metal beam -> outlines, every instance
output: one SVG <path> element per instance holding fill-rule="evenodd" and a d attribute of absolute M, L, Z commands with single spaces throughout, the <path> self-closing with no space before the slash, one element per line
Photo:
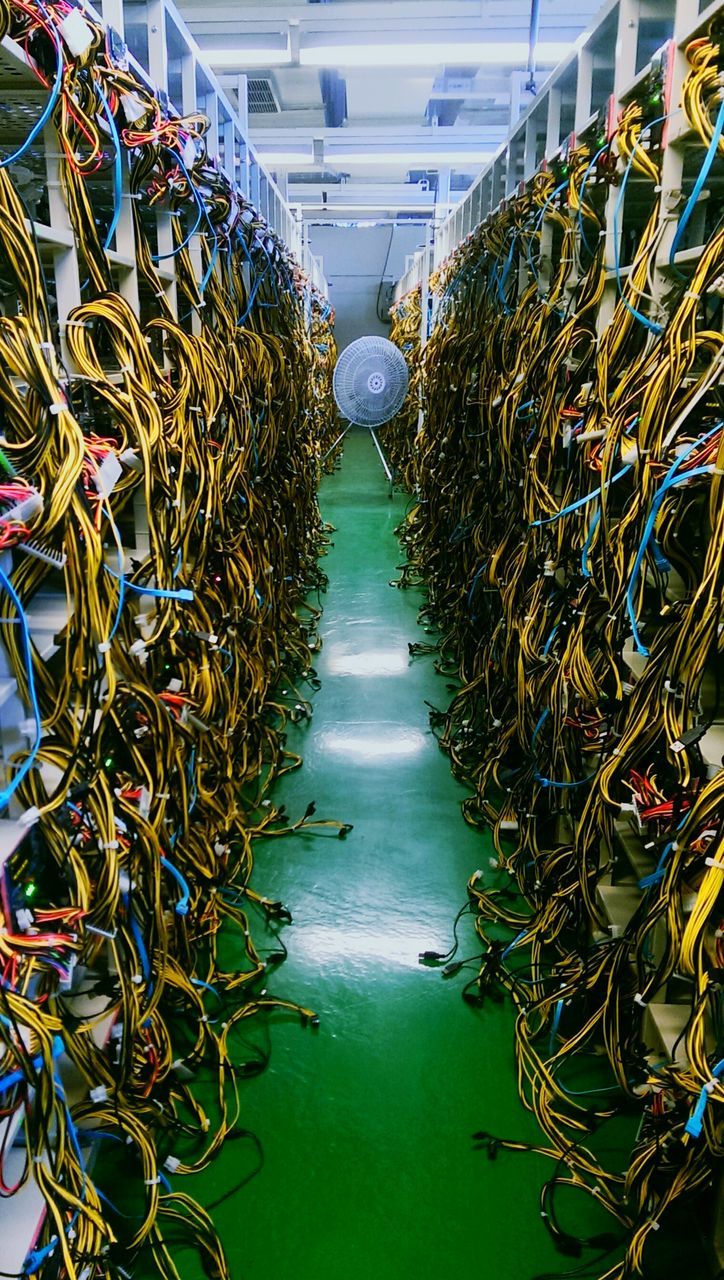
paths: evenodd
<path fill-rule="evenodd" d="M 312 13 L 308 4 L 273 3 L 240 5 L 238 0 L 229 0 L 228 4 L 218 3 L 204 7 L 204 17 L 212 21 L 227 22 L 230 13 L 243 24 L 262 24 L 268 29 L 272 24 L 283 25 L 295 20 L 313 29 L 324 29 L 342 24 L 357 26 L 361 23 L 371 22 L 376 24 L 391 17 L 413 22 L 422 19 L 436 20 L 439 28 L 440 20 L 440 0 L 378 0 L 374 3 L 348 3 L 344 5 L 344 13 L 340 14 L 337 6 L 315 5 Z M 476 0 L 457 0 L 446 7 L 445 21 L 463 19 L 475 21 L 480 19 L 480 7 Z M 183 13 L 198 13 L 197 0 L 183 0 L 179 7 Z M 527 1 L 511 0 L 511 10 L 517 6 L 523 13 Z"/>

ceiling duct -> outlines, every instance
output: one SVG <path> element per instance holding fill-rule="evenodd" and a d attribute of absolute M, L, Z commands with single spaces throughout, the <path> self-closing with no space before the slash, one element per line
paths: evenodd
<path fill-rule="evenodd" d="M 319 72 L 320 89 L 324 106 L 325 126 L 329 128 L 339 128 L 346 122 L 348 113 L 347 102 L 346 82 L 336 70 L 324 69 Z"/>
<path fill-rule="evenodd" d="M 455 124 L 468 96 L 473 92 L 475 81 L 475 69 L 464 69 L 446 70 L 444 74 L 435 80 L 430 100 L 427 105 L 426 116 L 428 123 L 448 128 Z"/>
<path fill-rule="evenodd" d="M 419 185 L 425 190 L 437 193 L 439 188 L 439 171 L 435 170 L 421 169 L 417 170 L 410 170 L 407 175 L 407 181 L 411 184 Z"/>
<path fill-rule="evenodd" d="M 280 106 L 272 83 L 268 77 L 249 77 L 247 83 L 247 91 L 248 111 L 250 115 L 269 114 L 280 114 Z"/>
<path fill-rule="evenodd" d="M 343 174 L 323 169 L 325 170 L 307 170 L 295 172 L 291 171 L 286 175 L 289 185 L 301 184 L 308 185 L 316 184 L 335 185 L 341 185 L 350 175 Z"/>

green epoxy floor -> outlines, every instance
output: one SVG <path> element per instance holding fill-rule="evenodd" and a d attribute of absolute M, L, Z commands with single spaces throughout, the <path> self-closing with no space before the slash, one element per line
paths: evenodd
<path fill-rule="evenodd" d="M 391 500 L 372 442 L 365 434 L 349 436 L 341 472 L 323 482 L 322 513 L 338 529 L 324 567 L 330 579 L 321 626 L 323 647 L 316 664 L 322 683 L 310 724 L 294 729 L 290 745 L 304 754 L 304 768 L 281 781 L 277 794 L 295 817 L 314 799 L 318 814 L 355 824 L 346 842 L 307 835 L 257 844 L 254 884 L 291 907 L 295 923 L 284 932 L 290 958 L 270 977 L 269 990 L 315 1008 L 322 1020 L 319 1031 L 272 1019 L 270 1066 L 262 1076 L 242 1085 L 242 1121 L 260 1137 L 267 1159 L 260 1175 L 215 1213 L 236 1280 L 478 1280 L 529 1280 L 538 1272 L 577 1264 L 555 1255 L 539 1218 L 538 1188 L 549 1169 L 534 1157 L 501 1156 L 494 1164 L 473 1149 L 470 1134 L 481 1127 L 508 1136 L 535 1138 L 535 1129 L 518 1102 L 514 1073 L 512 1012 L 508 1006 L 472 1010 L 459 999 L 464 975 L 449 981 L 417 964 L 419 950 L 447 949 L 468 876 L 490 856 L 489 843 L 464 823 L 458 806 L 465 795 L 429 730 L 425 700 L 442 705 L 447 692 L 430 659 L 409 661 L 408 643 L 424 637 L 415 623 L 420 596 L 389 587 L 401 555 L 393 533 L 406 504 L 400 495 Z M 246 1166 L 241 1144 L 229 1143 L 208 1174 L 187 1188 L 207 1203 L 236 1182 Z M 466 918 L 462 932 L 466 954 L 477 951 L 472 925 Z"/>

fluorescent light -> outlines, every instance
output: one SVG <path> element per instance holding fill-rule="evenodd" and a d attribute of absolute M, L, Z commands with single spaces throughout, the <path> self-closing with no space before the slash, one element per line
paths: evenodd
<path fill-rule="evenodd" d="M 300 65 L 335 68 L 344 67 L 427 67 L 449 63 L 467 65 L 526 65 L 529 51 L 527 42 L 473 41 L 442 41 L 419 43 L 409 42 L 397 44 L 334 44 L 304 45 L 300 50 Z M 536 47 L 536 60 L 539 65 L 556 65 L 574 48 L 574 42 L 542 41 Z"/>
<path fill-rule="evenodd" d="M 441 167 L 451 167 L 470 164 L 475 169 L 492 158 L 494 152 L 467 152 L 445 151 L 417 153 L 413 151 L 401 151 L 375 152 L 325 153 L 325 164 L 333 168 L 356 166 L 381 166 L 388 165 L 413 169 L 432 166 Z"/>
<path fill-rule="evenodd" d="M 402 204 L 394 200 L 382 201 L 371 203 L 362 202 L 354 203 L 343 203 L 329 202 L 325 204 L 319 201 L 309 201 L 303 198 L 295 202 L 303 209 L 324 212 L 334 215 L 344 212 L 363 212 L 367 214 L 374 211 L 388 211 L 416 213 L 432 216 L 434 210 L 431 204 L 424 205 L 418 204 Z M 449 207 L 446 203 L 445 208 Z"/>
<path fill-rule="evenodd" d="M 289 47 L 278 46 L 273 48 L 260 46 L 241 48 L 223 48 L 217 49 L 203 48 L 202 52 L 212 68 L 243 70 L 247 68 L 264 68 L 289 64 L 291 60 L 291 53 Z"/>
<path fill-rule="evenodd" d="M 419 152 L 405 150 L 372 152 L 325 152 L 324 166 L 330 170 L 357 166 L 372 167 L 389 166 L 412 169 L 430 167 L 458 167 L 469 164 L 475 170 L 493 157 L 494 152 L 484 151 L 467 152 L 459 151 Z M 267 167 L 315 167 L 316 163 L 308 150 L 296 152 L 281 152 L 259 151 L 259 158 Z"/>
<path fill-rule="evenodd" d="M 267 167 L 309 167 L 314 165 L 314 160 L 309 149 L 297 152 L 274 152 L 258 151 L 257 154 L 260 161 Z"/>

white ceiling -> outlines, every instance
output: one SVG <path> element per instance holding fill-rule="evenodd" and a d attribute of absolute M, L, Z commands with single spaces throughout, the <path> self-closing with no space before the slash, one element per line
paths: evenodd
<path fill-rule="evenodd" d="M 532 99 L 525 87 L 531 0 L 322 0 L 292 3 L 252 0 L 180 0 L 179 9 L 231 97 L 238 93 L 240 73 L 268 80 L 280 111 L 250 116 L 252 141 L 293 202 L 318 210 L 323 188 L 348 210 L 373 185 L 383 212 L 394 212 L 410 170 L 440 170 L 439 195 L 445 199 L 451 170 L 453 189 L 480 171 L 485 153 L 492 153 L 504 139 L 513 120 Z M 539 44 L 571 45 L 589 24 L 601 0 L 540 0 Z M 312 55 L 345 80 L 347 119 L 336 127 L 326 127 L 319 68 L 300 64 Z M 466 64 L 445 65 L 445 43 L 471 50 Z M 501 42 L 514 42 L 521 48 L 487 66 L 488 49 Z M 550 59 L 538 67 L 539 86 L 553 66 Z M 370 64 L 383 58 L 388 65 L 344 66 L 361 57 Z M 353 52 L 338 57 L 330 46 L 343 44 Z M 332 175 L 346 174 L 343 196 Z M 410 206 L 419 188 L 408 184 Z M 301 186 L 297 177 L 306 171 L 307 179 Z M 287 65 L 272 65 L 283 56 Z M 369 209 L 371 189 L 363 203 Z M 359 154 L 371 160 L 357 163 Z M 418 59 L 426 65 L 408 65 Z M 271 65 L 258 65 L 267 57 Z"/>

